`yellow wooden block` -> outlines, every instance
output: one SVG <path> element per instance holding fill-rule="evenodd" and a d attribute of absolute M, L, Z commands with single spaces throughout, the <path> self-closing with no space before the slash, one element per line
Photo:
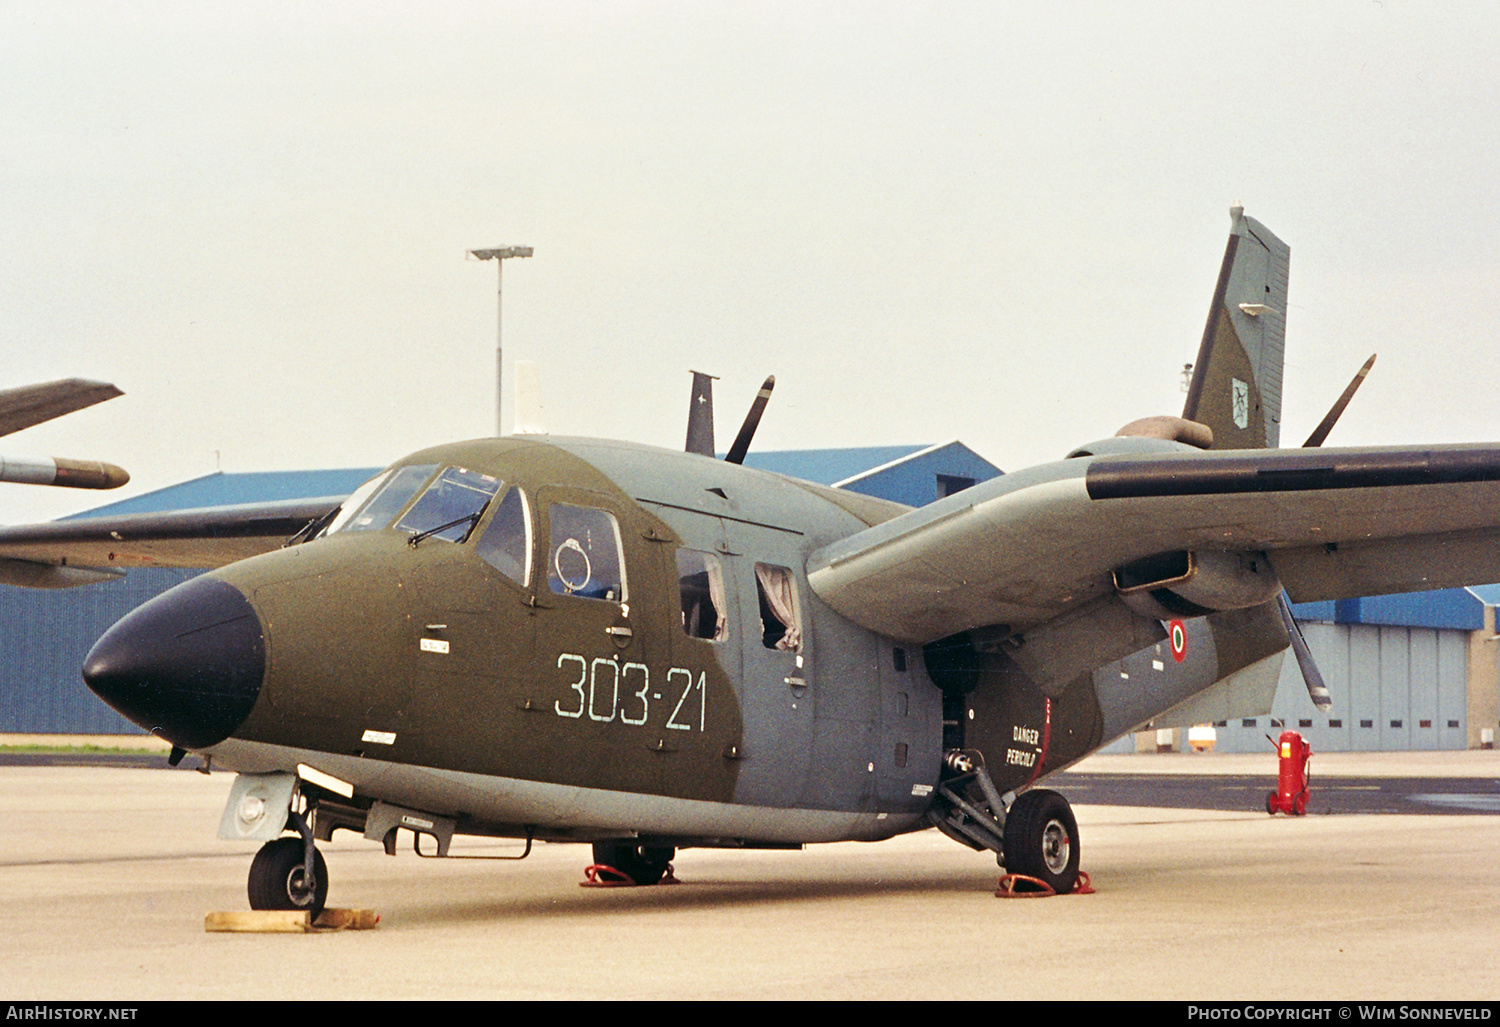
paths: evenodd
<path fill-rule="evenodd" d="M 372 910 L 326 908 L 314 922 L 306 911 L 264 911 L 258 910 L 209 912 L 205 918 L 205 931 L 235 933 L 317 933 L 340 930 L 371 930 L 379 923 L 379 915 Z"/>

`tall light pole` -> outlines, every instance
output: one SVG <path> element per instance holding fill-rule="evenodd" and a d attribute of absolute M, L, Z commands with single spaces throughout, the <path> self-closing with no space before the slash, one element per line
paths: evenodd
<path fill-rule="evenodd" d="M 503 263 L 505 259 L 516 258 L 530 258 L 533 254 L 535 248 L 528 246 L 511 246 L 467 251 L 469 255 L 482 261 L 495 259 L 497 266 L 496 372 L 497 395 L 496 400 L 496 437 L 504 435 L 502 414 L 503 404 L 503 368 L 501 334 Z"/>

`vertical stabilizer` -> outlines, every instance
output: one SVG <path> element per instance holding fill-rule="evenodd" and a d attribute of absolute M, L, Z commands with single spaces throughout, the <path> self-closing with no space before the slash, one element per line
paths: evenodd
<path fill-rule="evenodd" d="M 1215 449 L 1275 448 L 1279 445 L 1284 347 L 1290 248 L 1260 223 L 1243 215 L 1243 207 L 1231 208 L 1232 227 L 1218 283 L 1190 383 L 1183 417 L 1212 427 Z"/>
<path fill-rule="evenodd" d="M 692 371 L 693 381 L 686 435 L 685 451 L 714 458 L 715 452 L 712 389 L 712 383 L 716 377 L 700 372 Z"/>

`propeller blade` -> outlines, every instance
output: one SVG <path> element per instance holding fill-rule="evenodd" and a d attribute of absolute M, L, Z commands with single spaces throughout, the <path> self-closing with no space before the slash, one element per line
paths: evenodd
<path fill-rule="evenodd" d="M 685 452 L 715 457 L 712 386 L 715 376 L 693 371 L 693 386 L 688 417 Z"/>
<path fill-rule="evenodd" d="M 1321 446 L 1371 369 L 1376 359 L 1376 355 L 1372 354 L 1350 383 L 1322 421 L 1304 443 L 1302 448 L 1313 448 Z"/>
<path fill-rule="evenodd" d="M 1284 591 L 1278 596 L 1278 607 L 1311 700 L 1319 712 L 1326 712 L 1332 708 L 1332 699 L 1303 635 L 1293 616 L 1288 599 Z"/>
<path fill-rule="evenodd" d="M 726 462 L 742 464 L 775 384 L 775 376 L 768 376 L 762 385 L 746 417 L 734 442 L 725 458 Z"/>
<path fill-rule="evenodd" d="M 1311 700 L 1320 713 L 1332 708 L 1332 699 L 1305 639 L 1293 616 L 1286 593 L 1282 591 L 1278 597 L 1278 607 Z M 1377 356 L 1372 354 L 1352 380 L 1330 410 L 1304 444 L 1302 448 L 1315 448 L 1321 446 L 1373 366 Z"/>

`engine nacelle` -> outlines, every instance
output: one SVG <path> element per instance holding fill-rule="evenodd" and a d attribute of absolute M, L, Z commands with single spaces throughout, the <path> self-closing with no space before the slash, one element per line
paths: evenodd
<path fill-rule="evenodd" d="M 1138 454 L 1202 450 L 1211 448 L 1213 444 L 1213 432 L 1209 426 L 1179 417 L 1159 416 L 1137 420 L 1121 428 L 1115 437 L 1078 447 L 1067 454 L 1068 459 L 1084 456 L 1101 456 L 1121 454 Z"/>
<path fill-rule="evenodd" d="M 1113 571 L 1115 588 L 1124 602 L 1138 614 L 1160 620 L 1199 616 L 1218 611 L 1248 608 L 1271 601 L 1281 592 L 1282 586 L 1265 552 L 1209 551 L 1174 551 L 1136 560 Z"/>

